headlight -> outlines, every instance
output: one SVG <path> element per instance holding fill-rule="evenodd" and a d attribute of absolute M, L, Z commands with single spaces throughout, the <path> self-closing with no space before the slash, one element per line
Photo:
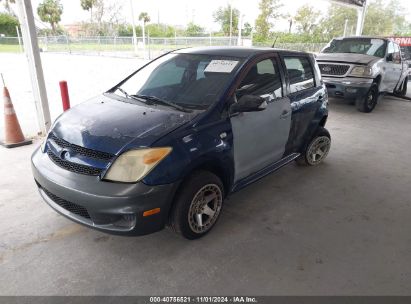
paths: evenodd
<path fill-rule="evenodd" d="M 350 74 L 350 75 L 355 76 L 371 76 L 372 74 L 372 69 L 370 67 L 366 66 L 355 66 L 352 70 Z"/>
<path fill-rule="evenodd" d="M 172 148 L 168 147 L 162 148 L 156 148 L 133 150 L 128 151 L 120 155 L 111 166 L 108 171 L 104 177 L 105 180 L 115 181 L 122 182 L 138 182 L 143 178 L 163 159 L 171 152 Z"/>

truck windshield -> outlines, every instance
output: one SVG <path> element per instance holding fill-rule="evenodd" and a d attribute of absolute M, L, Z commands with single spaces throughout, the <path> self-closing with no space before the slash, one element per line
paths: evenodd
<path fill-rule="evenodd" d="M 411 60 L 411 46 L 401 46 L 401 50 L 404 58 L 406 60 Z"/>
<path fill-rule="evenodd" d="M 349 53 L 369 55 L 378 57 L 382 58 L 385 57 L 386 49 L 386 43 L 383 39 L 361 38 L 346 38 L 344 39 L 334 39 L 323 49 L 322 53 Z"/>
<path fill-rule="evenodd" d="M 116 93 L 126 95 L 126 97 L 136 97 L 149 100 L 147 102 L 153 102 L 160 99 L 164 101 L 188 108 L 199 109 L 205 109 L 215 102 L 220 98 L 232 79 L 234 74 L 241 65 L 242 59 L 234 57 L 194 54 L 171 53 L 157 59 L 150 63 L 132 76 L 117 89 Z"/>

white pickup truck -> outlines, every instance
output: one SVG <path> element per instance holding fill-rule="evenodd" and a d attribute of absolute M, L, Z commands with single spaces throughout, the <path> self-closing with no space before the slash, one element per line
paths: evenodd
<path fill-rule="evenodd" d="M 408 77 L 408 66 L 407 62 L 403 60 L 399 45 L 390 39 L 373 37 L 345 37 L 343 38 L 335 38 L 326 46 L 316 58 L 319 65 L 323 80 L 330 96 L 346 98 L 355 101 L 356 106 L 359 111 L 368 113 L 372 111 L 377 104 L 380 95 L 386 93 L 393 93 L 397 95 L 405 96 L 407 91 Z"/>

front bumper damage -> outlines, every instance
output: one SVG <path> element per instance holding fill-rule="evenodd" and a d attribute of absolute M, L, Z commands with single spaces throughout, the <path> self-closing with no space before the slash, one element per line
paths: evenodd
<path fill-rule="evenodd" d="M 343 98 L 352 99 L 364 97 L 368 92 L 373 83 L 373 79 L 369 78 L 362 78 L 346 77 L 342 78 L 326 77 L 322 77 L 323 81 L 326 85 L 329 96 L 335 97 L 339 97 Z"/>
<path fill-rule="evenodd" d="M 179 183 L 154 186 L 150 186 L 140 182 L 127 184 L 101 181 L 98 176 L 89 176 L 71 172 L 60 167 L 51 161 L 47 153 L 42 153 L 39 148 L 32 156 L 32 171 L 41 196 L 49 205 L 59 213 L 73 221 L 107 233 L 123 235 L 143 235 L 158 231 L 164 228 L 167 222 L 169 210 L 176 190 Z M 143 212 L 160 207 L 160 212 L 147 217 L 143 216 Z"/>

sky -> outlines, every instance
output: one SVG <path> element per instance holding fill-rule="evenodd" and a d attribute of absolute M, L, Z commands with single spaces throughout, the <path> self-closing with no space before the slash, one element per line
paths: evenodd
<path fill-rule="evenodd" d="M 214 22 L 212 14 L 219 6 L 223 6 L 229 3 L 240 10 L 243 17 L 244 22 L 248 22 L 253 25 L 259 13 L 258 4 L 260 0 L 116 0 L 104 0 L 110 3 L 116 3 L 122 7 L 122 14 L 124 17 L 124 21 L 131 23 L 131 8 L 130 1 L 132 1 L 137 24 L 138 22 L 137 17 L 142 11 L 147 12 L 151 18 L 151 22 L 155 22 L 159 21 L 167 24 L 184 26 L 191 21 L 202 26 L 208 31 L 212 31 L 219 30 L 219 25 Z M 89 20 L 89 13 L 81 9 L 80 0 L 60 0 L 64 8 L 61 23 L 64 25 Z M 331 2 L 326 0 L 279 0 L 283 4 L 282 11 L 283 14 L 295 15 L 299 7 L 305 4 L 309 4 L 324 15 L 330 5 L 336 5 Z M 410 0 L 399 0 L 404 8 L 404 14 L 411 23 L 411 15 Z M 286 30 L 288 25 L 286 20 L 276 23 L 275 30 Z M 37 7 L 41 0 L 32 0 L 33 7 Z"/>

